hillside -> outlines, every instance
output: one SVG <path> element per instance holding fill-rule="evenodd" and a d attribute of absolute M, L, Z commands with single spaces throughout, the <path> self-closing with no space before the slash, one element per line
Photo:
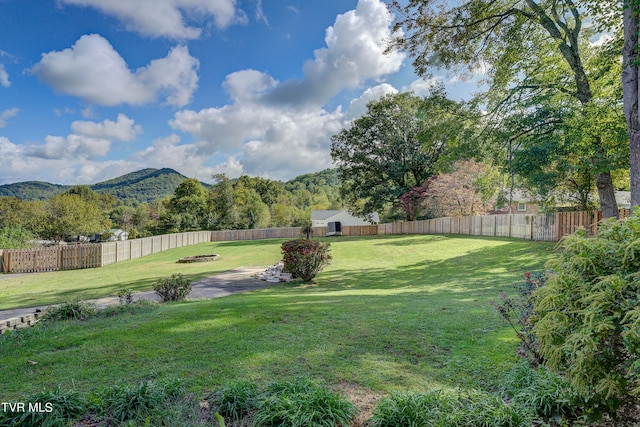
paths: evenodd
<path fill-rule="evenodd" d="M 89 186 L 92 190 L 104 194 L 111 194 L 122 200 L 148 202 L 173 194 L 175 189 L 186 177 L 171 168 L 155 169 L 149 168 L 127 174 L 119 177 Z M 71 185 L 60 185 L 43 182 L 30 181 L 10 184 L 0 186 L 0 196 L 16 197 L 22 200 L 42 200 L 47 199 L 54 195 L 59 194 L 71 188 Z"/>
<path fill-rule="evenodd" d="M 187 177 L 170 168 L 156 169 L 149 168 L 134 172 L 109 180 L 92 185 L 91 189 L 102 194 L 111 194 L 122 200 L 132 200 L 148 203 L 163 197 L 173 195 L 176 187 L 187 178 Z"/>
<path fill-rule="evenodd" d="M 0 196 L 14 197 L 23 200 L 45 200 L 55 195 L 62 193 L 72 187 L 70 186 L 53 184 L 39 181 L 27 181 L 25 182 L 21 182 L 3 185 L 0 185 Z"/>
<path fill-rule="evenodd" d="M 173 195 L 176 187 L 187 178 L 175 170 L 168 168 L 157 169 L 147 168 L 109 180 L 90 185 L 90 188 L 98 193 L 115 195 L 119 200 L 149 203 L 157 199 Z M 5 196 L 13 197 L 23 200 L 45 200 L 57 194 L 63 193 L 73 187 L 72 185 L 61 185 L 35 181 L 28 181 L 2 185 L 0 185 L 0 197 Z M 332 195 L 331 199 L 338 197 L 339 177 L 336 169 L 326 169 L 319 172 L 301 175 L 283 184 L 288 191 L 302 188 L 312 193 L 324 193 Z M 209 184 L 202 183 L 206 188 Z"/>

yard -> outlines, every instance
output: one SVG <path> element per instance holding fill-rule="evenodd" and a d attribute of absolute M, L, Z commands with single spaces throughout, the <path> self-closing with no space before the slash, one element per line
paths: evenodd
<path fill-rule="evenodd" d="M 333 262 L 309 285 L 291 283 L 214 300 L 177 303 L 109 317 L 54 323 L 0 337 L 0 357 L 4 363 L 0 375 L 0 401 L 20 398 L 39 390 L 56 388 L 90 391 L 122 381 L 133 384 L 146 379 L 181 378 L 190 392 L 199 397 L 239 378 L 261 383 L 304 377 L 320 380 L 348 394 L 354 401 L 367 401 L 397 390 L 427 390 L 435 388 L 474 388 L 494 391 L 501 377 L 515 362 L 516 337 L 491 305 L 503 290 L 507 291 L 529 271 L 541 270 L 552 252 L 553 244 L 496 238 L 413 235 L 342 238 L 331 239 Z M 194 280 L 240 266 L 266 266 L 279 261 L 281 240 L 208 243 L 169 251 L 99 269 L 38 274 L 0 281 L 0 309 L 116 294 L 119 289 L 148 290 L 154 279 L 180 271 Z M 181 256 L 217 253 L 223 258 L 213 263 L 175 264 Z"/>

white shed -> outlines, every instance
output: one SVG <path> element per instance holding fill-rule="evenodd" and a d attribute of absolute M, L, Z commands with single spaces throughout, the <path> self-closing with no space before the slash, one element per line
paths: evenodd
<path fill-rule="evenodd" d="M 329 222 L 340 222 L 342 226 L 370 225 L 379 223 L 379 216 L 377 212 L 370 214 L 365 217 L 357 217 L 345 210 L 312 210 L 311 215 L 312 227 L 322 227 L 327 226 Z"/>

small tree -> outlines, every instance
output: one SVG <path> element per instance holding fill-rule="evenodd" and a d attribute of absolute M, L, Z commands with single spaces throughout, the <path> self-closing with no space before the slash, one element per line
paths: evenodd
<path fill-rule="evenodd" d="M 284 270 L 292 274 L 292 278 L 301 278 L 306 282 L 311 282 L 316 275 L 328 264 L 332 258 L 329 251 L 330 244 L 312 240 L 299 239 L 295 240 L 287 241 L 282 244 L 282 249 Z"/>
<path fill-rule="evenodd" d="M 547 265 L 555 272 L 549 276 L 546 285 L 533 293 L 536 299 L 533 321 L 533 332 L 537 338 L 545 364 L 565 374 L 575 387 L 583 393 L 589 406 L 588 410 L 597 416 L 604 412 L 613 411 L 622 404 L 640 396 L 640 261 L 640 216 L 636 213 L 631 217 L 623 220 L 603 222 L 595 238 L 587 238 L 585 230 L 579 231 L 563 240 L 557 257 Z"/>

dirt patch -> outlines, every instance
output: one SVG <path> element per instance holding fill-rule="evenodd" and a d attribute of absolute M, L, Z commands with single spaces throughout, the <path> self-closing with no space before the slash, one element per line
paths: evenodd
<path fill-rule="evenodd" d="M 336 388 L 337 391 L 345 395 L 358 409 L 358 414 L 352 425 L 354 427 L 363 427 L 367 426 L 367 422 L 371 417 L 377 405 L 378 400 L 384 396 L 379 393 L 362 387 L 354 383 L 342 381 Z"/>
<path fill-rule="evenodd" d="M 209 255 L 199 255 L 180 258 L 177 263 L 187 263 L 204 262 L 208 262 L 218 260 L 221 256 L 216 254 L 213 254 Z"/>

